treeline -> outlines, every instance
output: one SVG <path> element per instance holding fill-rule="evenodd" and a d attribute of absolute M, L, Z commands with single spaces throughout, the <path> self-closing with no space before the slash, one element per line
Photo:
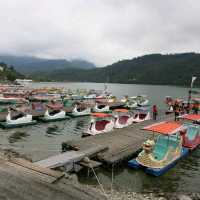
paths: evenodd
<path fill-rule="evenodd" d="M 12 82 L 16 80 L 18 78 L 24 78 L 24 76 L 16 71 L 13 66 L 8 66 L 8 65 L 4 63 L 0 63 L 0 81 L 3 82 L 11 81 Z"/>
<path fill-rule="evenodd" d="M 41 71 L 34 74 L 33 73 L 33 77 L 38 80 L 45 81 L 69 81 L 92 82 L 100 82 L 121 83 L 144 84 L 153 84 L 176 85 L 183 85 L 190 86 L 191 76 L 195 75 L 199 77 L 195 83 L 196 86 L 200 86 L 200 54 L 194 53 L 184 53 L 182 54 L 167 54 L 169 55 L 155 54 L 147 55 L 128 60 L 123 60 L 108 66 L 102 68 L 98 68 L 86 70 L 76 69 L 69 69 L 55 70 L 52 72 L 43 72 Z"/>

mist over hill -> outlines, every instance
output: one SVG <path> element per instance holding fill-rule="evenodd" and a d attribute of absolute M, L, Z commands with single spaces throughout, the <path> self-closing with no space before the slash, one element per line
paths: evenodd
<path fill-rule="evenodd" d="M 165 55 L 159 54 L 152 54 L 134 58 L 126 60 L 122 60 L 111 65 L 101 68 L 88 69 L 86 70 L 72 68 L 64 69 L 57 69 L 51 72 L 47 72 L 41 75 L 40 73 L 34 73 L 32 76 L 38 80 L 59 81 L 69 81 L 92 82 L 100 82 L 121 83 L 144 84 L 154 84 L 177 85 L 183 85 L 190 86 L 191 76 L 195 75 L 199 77 L 194 84 L 200 86 L 200 54 L 194 53 L 182 53 L 180 54 L 169 54 Z"/>
<path fill-rule="evenodd" d="M 61 69 L 73 68 L 84 69 L 89 69 L 97 67 L 92 63 L 91 62 L 80 59 L 76 59 L 69 61 L 65 59 L 49 59 L 39 58 L 27 56 L 22 56 L 4 55 L 0 55 L 0 62 L 2 62 L 6 63 L 15 67 L 15 69 L 22 73 L 29 74 L 40 71 L 51 71 Z"/>

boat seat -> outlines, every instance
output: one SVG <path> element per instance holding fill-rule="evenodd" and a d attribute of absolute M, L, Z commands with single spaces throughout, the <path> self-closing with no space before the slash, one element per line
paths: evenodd
<path fill-rule="evenodd" d="M 11 120 L 18 120 L 16 119 L 21 118 L 25 116 L 24 114 L 20 113 L 19 114 L 12 116 Z"/>
<path fill-rule="evenodd" d="M 106 107 L 106 105 L 98 105 L 97 107 L 98 109 L 102 109 Z"/>
<path fill-rule="evenodd" d="M 157 160 L 162 160 L 168 151 L 170 147 L 175 150 L 177 148 L 178 144 L 177 139 L 172 137 L 171 136 L 169 140 L 168 141 L 168 137 L 164 136 L 158 136 L 157 141 L 154 148 L 153 152 L 154 156 Z"/>
<path fill-rule="evenodd" d="M 96 121 L 95 126 L 95 127 L 97 131 L 101 131 L 105 129 L 105 126 L 109 123 L 111 122 L 106 120 L 100 120 L 102 121 Z"/>
<path fill-rule="evenodd" d="M 199 128 L 193 126 L 189 126 L 191 127 L 188 127 L 186 135 L 187 135 L 189 141 L 190 139 L 190 141 L 194 140 L 199 131 Z"/>
<path fill-rule="evenodd" d="M 126 124 L 129 118 L 129 116 L 120 116 L 119 119 L 119 123 L 122 124 Z"/>
<path fill-rule="evenodd" d="M 146 119 L 144 118 L 148 115 L 145 113 L 140 113 L 139 116 L 140 119 Z"/>

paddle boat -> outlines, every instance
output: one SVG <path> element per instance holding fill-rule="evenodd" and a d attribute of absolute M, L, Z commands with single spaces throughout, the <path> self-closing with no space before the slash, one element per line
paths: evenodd
<path fill-rule="evenodd" d="M 110 112 L 111 112 L 109 106 L 110 105 L 102 104 L 97 104 L 96 102 L 94 109 L 93 107 L 93 112 L 101 113 Z"/>
<path fill-rule="evenodd" d="M 184 123 L 184 124 L 186 128 L 185 130 L 181 132 L 181 135 L 183 139 L 183 146 L 190 149 L 191 150 L 195 149 L 200 143 L 200 115 L 196 114 L 188 114 L 180 116 L 181 119 L 189 121 L 192 121 L 192 123 Z"/>
<path fill-rule="evenodd" d="M 130 109 L 135 108 L 138 106 L 137 100 L 137 97 L 133 97 L 135 96 L 131 97 L 125 96 L 121 99 L 121 102 L 125 104 L 124 108 L 125 107 Z"/>
<path fill-rule="evenodd" d="M 133 122 L 135 123 L 139 123 L 144 121 L 152 119 L 151 118 L 151 117 L 150 113 L 149 108 L 145 107 L 139 107 L 141 108 L 136 108 L 136 111 L 133 117 Z"/>
<path fill-rule="evenodd" d="M 49 111 L 49 109 L 47 109 L 44 115 L 45 116 L 40 118 L 40 119 L 45 122 L 56 121 L 65 120 L 63 119 L 67 119 L 70 118 L 66 116 L 66 112 L 63 110 L 57 110 Z"/>
<path fill-rule="evenodd" d="M 137 102 L 138 106 L 144 107 L 142 106 L 148 106 L 149 105 L 149 101 L 147 97 L 147 95 L 138 95 L 137 98 Z"/>
<path fill-rule="evenodd" d="M 125 109 L 116 109 L 114 110 L 113 110 L 115 121 L 114 128 L 118 128 L 118 129 L 126 127 L 132 124 L 133 122 L 133 117 L 129 114 L 129 110 Z"/>
<path fill-rule="evenodd" d="M 152 138 L 143 143 L 143 149 L 139 154 L 136 159 L 133 159 L 128 162 L 128 166 L 135 169 L 139 169 L 139 168 L 143 169 L 147 173 L 155 176 L 159 176 L 165 173 L 166 172 L 175 165 L 178 161 L 179 160 L 187 155 L 189 151 L 188 149 L 183 147 L 182 144 L 182 138 L 179 132 L 185 128 L 182 124 L 175 122 L 171 122 L 165 121 L 163 122 L 157 123 L 143 128 L 143 130 L 150 131 L 154 133 Z M 157 137 L 155 137 L 155 133 L 158 133 Z"/>
<path fill-rule="evenodd" d="M 92 116 L 90 124 L 86 133 L 83 133 L 83 136 L 94 135 L 95 135 L 112 131 L 114 127 L 114 119 L 112 115 L 111 114 L 101 113 L 91 113 L 91 117 Z"/>
<path fill-rule="evenodd" d="M 11 111 L 12 110 L 8 109 L 8 114 L 6 118 L 6 121 L 4 122 L 0 122 L 0 125 L 4 128 L 14 128 L 23 126 L 32 125 L 33 125 L 37 123 L 36 121 L 32 119 L 32 115 L 24 113 L 19 113 L 21 114 L 14 116 L 16 117 L 11 117 Z"/>
<path fill-rule="evenodd" d="M 126 103 L 126 105 L 125 106 L 131 109 L 133 108 L 137 108 L 138 106 L 138 104 L 136 99 L 133 95 L 133 97 L 130 97 Z"/>
<path fill-rule="evenodd" d="M 44 114 L 44 116 L 39 118 L 41 121 L 47 122 L 54 121 L 58 121 L 63 120 L 68 118 L 67 116 L 66 118 L 66 113 L 63 109 L 63 105 L 59 103 L 55 102 L 50 103 L 52 104 L 47 104 L 46 106 L 46 110 Z"/>
<path fill-rule="evenodd" d="M 75 105 L 71 113 L 67 113 L 69 116 L 74 117 L 86 116 L 91 114 L 91 108 L 87 107 L 89 108 L 77 107 L 79 106 Z"/>
<path fill-rule="evenodd" d="M 28 101 L 24 98 L 12 97 L 4 97 L 1 93 L 0 98 L 0 105 L 5 105 L 18 104 L 22 104 Z"/>

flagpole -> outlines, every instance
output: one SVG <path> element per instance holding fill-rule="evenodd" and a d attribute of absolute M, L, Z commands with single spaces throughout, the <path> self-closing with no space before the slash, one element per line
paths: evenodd
<path fill-rule="evenodd" d="M 188 94 L 188 107 L 190 107 L 191 98 L 192 92 L 193 84 L 197 77 L 196 76 L 192 76 L 192 78 L 190 88 Z"/>

